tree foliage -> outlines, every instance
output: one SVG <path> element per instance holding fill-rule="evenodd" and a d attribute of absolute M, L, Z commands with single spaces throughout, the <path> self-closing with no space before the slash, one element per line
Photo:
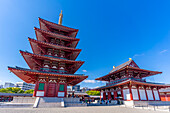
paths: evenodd
<path fill-rule="evenodd" d="M 33 91 L 35 90 L 32 89 L 24 91 L 25 90 L 21 90 L 21 88 L 14 87 L 10 87 L 8 88 L 4 88 L 0 89 L 0 92 L 3 93 L 22 93 L 33 94 Z"/>
<path fill-rule="evenodd" d="M 93 90 L 85 92 L 89 95 L 98 96 L 100 96 L 100 91 L 94 91 Z"/>
<path fill-rule="evenodd" d="M 27 90 L 23 93 L 32 94 L 33 94 L 34 90 L 32 89 L 28 90 Z"/>

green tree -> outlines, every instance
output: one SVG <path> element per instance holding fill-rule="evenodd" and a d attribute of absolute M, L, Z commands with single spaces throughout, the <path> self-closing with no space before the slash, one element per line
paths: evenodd
<path fill-rule="evenodd" d="M 2 88 L 1 90 L 0 88 L 0 92 L 3 93 L 8 93 L 8 90 L 4 88 Z"/>
<path fill-rule="evenodd" d="M 19 93 L 19 92 L 21 89 L 22 88 L 13 87 L 12 90 L 13 93 Z"/>
<path fill-rule="evenodd" d="M 5 93 L 24 93 L 24 90 L 21 90 L 21 88 L 14 87 L 10 87 L 8 88 L 4 88 L 0 89 L 0 92 Z"/>
<path fill-rule="evenodd" d="M 6 88 L 8 94 L 9 93 L 13 93 L 12 88 L 13 87 L 8 87 L 10 88 Z"/>
<path fill-rule="evenodd" d="M 34 90 L 32 89 L 28 90 L 27 90 L 23 93 L 32 94 L 33 94 Z"/>
<path fill-rule="evenodd" d="M 25 91 L 24 90 L 20 90 L 19 93 L 24 93 Z"/>
<path fill-rule="evenodd" d="M 100 91 L 94 91 L 93 90 L 85 92 L 89 95 L 98 96 L 100 96 Z"/>

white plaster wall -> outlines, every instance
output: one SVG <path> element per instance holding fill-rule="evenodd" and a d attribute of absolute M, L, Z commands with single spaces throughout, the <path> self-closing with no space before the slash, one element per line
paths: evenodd
<path fill-rule="evenodd" d="M 146 96 L 145 91 L 144 89 L 139 89 L 140 99 L 143 100 L 147 100 Z"/>
<path fill-rule="evenodd" d="M 138 92 L 137 89 L 131 89 L 132 91 L 133 100 L 139 100 Z"/>

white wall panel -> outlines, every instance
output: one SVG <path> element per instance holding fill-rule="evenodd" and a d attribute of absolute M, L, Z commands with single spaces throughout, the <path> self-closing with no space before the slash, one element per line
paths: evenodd
<path fill-rule="evenodd" d="M 144 89 L 139 89 L 140 99 L 143 100 L 147 100 L 146 96 L 145 91 Z"/>
<path fill-rule="evenodd" d="M 148 100 L 154 100 L 152 90 L 146 90 L 148 98 Z"/>
<path fill-rule="evenodd" d="M 131 93 L 130 92 L 129 89 L 123 89 L 123 94 L 124 100 L 127 100 L 127 95 Z"/>
<path fill-rule="evenodd" d="M 133 100 L 139 100 L 138 92 L 137 89 L 131 89 L 132 91 Z"/>
<path fill-rule="evenodd" d="M 155 96 L 155 100 L 160 100 L 159 95 L 157 90 L 153 90 L 154 96 Z"/>

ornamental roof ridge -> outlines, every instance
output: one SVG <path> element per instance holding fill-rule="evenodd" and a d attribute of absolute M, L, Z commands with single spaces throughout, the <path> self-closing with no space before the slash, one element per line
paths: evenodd
<path fill-rule="evenodd" d="M 65 38 L 72 40 L 75 40 L 79 41 L 81 39 L 75 38 L 74 38 L 67 36 L 55 33 L 45 30 L 35 27 L 34 28 L 35 32 L 37 29 L 37 31 L 46 33 L 52 35 L 53 35 L 57 36 L 55 35 L 60 36 L 62 37 Z"/>
<path fill-rule="evenodd" d="M 109 73 L 115 72 L 116 71 L 124 67 L 129 65 L 133 60 L 130 60 L 126 62 L 112 69 Z"/>
<path fill-rule="evenodd" d="M 72 31 L 77 31 L 78 33 L 78 29 L 73 28 L 65 26 L 52 22 L 46 20 L 39 17 L 38 16 L 39 22 L 46 22 L 46 24 L 49 23 L 47 24 L 52 24 L 58 26 L 63 27 L 67 29 L 74 30 Z"/>

